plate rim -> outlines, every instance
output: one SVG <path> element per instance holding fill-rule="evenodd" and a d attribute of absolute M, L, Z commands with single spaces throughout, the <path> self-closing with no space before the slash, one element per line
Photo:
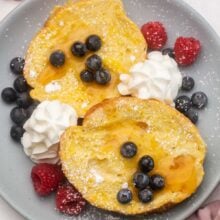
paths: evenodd
<path fill-rule="evenodd" d="M 193 15 L 193 19 L 196 19 L 195 18 L 204 25 L 211 34 L 213 38 L 216 42 L 218 42 L 219 47 L 217 48 L 218 49 L 220 54 L 220 37 L 215 30 L 209 23 L 197 10 L 192 7 L 186 2 L 182 0 L 175 0 L 172 2 L 169 1 L 171 0 L 167 0 L 167 3 L 176 4 L 178 4 L 179 9 Z M 38 0 L 31 0 L 25 1 L 21 0 L 23 1 L 15 7 L 11 12 L 7 14 L 0 23 L 0 32 L 1 32 L 4 26 L 13 19 L 14 16 L 16 16 L 17 12 L 24 10 L 26 6 L 27 7 L 37 1 Z M 186 214 L 181 215 L 182 219 L 185 219 L 191 215 L 194 211 L 198 209 L 211 194 L 220 183 L 220 174 L 215 183 L 214 181 L 211 187 L 205 191 L 209 192 L 201 198 L 197 205 L 189 207 L 187 210 Z M 0 182 L 0 197 L 12 208 L 23 217 L 30 220 L 34 220 L 32 217 L 27 214 L 26 214 L 25 210 L 21 208 L 14 203 L 13 199 L 9 198 L 6 193 L 5 194 L 2 186 Z M 59 0 L 57 2 L 57 4 L 59 4 Z"/>

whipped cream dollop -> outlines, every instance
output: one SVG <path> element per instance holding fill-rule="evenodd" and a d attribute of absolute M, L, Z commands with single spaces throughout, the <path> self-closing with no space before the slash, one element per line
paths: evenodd
<path fill-rule="evenodd" d="M 31 116 L 24 125 L 25 132 L 21 140 L 21 142 L 24 148 L 24 152 L 31 158 L 31 160 L 37 163 L 49 163 L 54 164 L 59 161 L 58 153 L 60 136 L 62 135 L 66 128 L 70 126 L 77 125 L 77 114 L 75 110 L 70 106 L 62 103 L 58 101 L 44 101 L 40 103 Z"/>
<path fill-rule="evenodd" d="M 160 100 L 165 102 L 168 104 L 172 105 L 174 99 L 175 99 L 182 84 L 182 76 L 178 68 L 178 66 L 174 59 L 173 59 L 167 55 L 163 55 L 160 51 L 156 51 L 148 54 L 148 59 L 143 62 L 140 62 L 134 65 L 130 70 L 128 74 L 121 74 L 120 77 L 121 82 L 118 86 L 119 93 L 122 95 L 131 95 L 138 98 L 143 99 L 147 99 L 152 98 Z"/>

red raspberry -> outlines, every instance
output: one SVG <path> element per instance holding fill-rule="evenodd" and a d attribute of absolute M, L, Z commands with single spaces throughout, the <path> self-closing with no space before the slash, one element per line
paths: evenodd
<path fill-rule="evenodd" d="M 159 50 L 166 44 L 167 40 L 167 34 L 165 29 L 162 23 L 158 22 L 148 22 L 142 26 L 141 30 L 148 44 L 148 47 L 151 49 L 155 50 Z"/>
<path fill-rule="evenodd" d="M 33 184 L 35 190 L 40 196 L 44 196 L 49 195 L 49 194 L 57 189 L 59 185 L 65 178 L 60 166 L 56 165 L 55 165 L 44 163 L 40 164 L 38 164 L 33 167 L 31 172 L 31 176 Z"/>
<path fill-rule="evenodd" d="M 86 204 L 86 202 L 83 198 L 82 196 L 72 185 L 68 184 L 63 184 L 65 185 L 60 186 L 57 192 L 56 197 L 56 206 L 58 210 L 62 213 L 69 215 L 79 215 L 82 211 Z"/>
<path fill-rule="evenodd" d="M 201 46 L 200 41 L 194 38 L 190 37 L 190 38 L 181 37 L 177 38 L 177 39 L 175 43 L 174 50 L 176 62 L 181 65 L 189 65 L 193 63 L 196 59 L 201 49 Z"/>

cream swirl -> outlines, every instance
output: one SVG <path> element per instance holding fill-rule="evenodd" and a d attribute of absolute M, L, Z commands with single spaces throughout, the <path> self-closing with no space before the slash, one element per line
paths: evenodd
<path fill-rule="evenodd" d="M 173 100 L 177 97 L 178 91 L 181 86 L 182 82 L 182 76 L 178 68 L 178 66 L 174 59 L 171 58 L 167 55 L 163 55 L 161 52 L 157 51 L 156 52 L 152 52 L 148 54 L 148 59 L 143 62 L 138 63 L 131 68 L 128 74 L 121 74 L 120 77 L 121 82 L 118 86 L 119 93 L 122 95 L 131 95 L 137 97 L 141 99 L 147 99 L 152 98 L 160 100 L 165 102 L 169 104 L 173 104 Z"/>
<path fill-rule="evenodd" d="M 44 101 L 35 109 L 31 117 L 27 121 L 24 125 L 25 132 L 23 136 L 21 141 L 24 148 L 24 152 L 31 158 L 31 160 L 37 163 L 41 163 L 43 162 L 55 164 L 59 161 L 58 152 L 60 136 L 61 136 L 67 127 L 77 124 L 77 115 L 74 109 L 68 105 L 62 103 L 58 101 Z"/>

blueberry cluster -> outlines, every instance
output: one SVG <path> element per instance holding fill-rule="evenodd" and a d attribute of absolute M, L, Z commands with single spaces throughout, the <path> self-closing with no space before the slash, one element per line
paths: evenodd
<path fill-rule="evenodd" d="M 206 107 L 208 103 L 208 99 L 207 95 L 203 92 L 200 91 L 195 93 L 190 97 L 184 95 L 177 97 L 175 101 L 175 105 L 176 109 L 182 113 L 192 121 L 192 123 L 196 124 L 198 122 L 199 116 L 197 111 L 195 110 L 199 110 L 202 109 Z M 194 89 L 195 83 L 194 78 L 187 76 L 183 78 L 181 90 L 185 92 L 189 92 Z M 162 54 L 165 55 L 167 55 L 174 59 L 175 59 L 175 53 L 173 49 L 171 48 L 166 48 L 162 50 Z"/>
<path fill-rule="evenodd" d="M 23 76 L 23 72 L 25 61 L 23 58 L 17 57 L 11 60 L 10 67 L 11 71 L 16 75 L 18 75 L 16 79 L 14 81 L 13 87 L 8 87 L 2 90 L 1 96 L 4 102 L 8 104 L 16 103 L 17 106 L 13 108 L 10 114 L 10 116 L 11 120 L 16 124 L 11 127 L 11 129 L 10 134 L 13 140 L 20 142 L 21 137 L 22 137 L 24 132 L 23 125 L 25 122 L 31 115 L 33 111 L 36 107 L 39 104 L 31 98 L 29 94 L 29 89 L 30 89 L 26 81 Z"/>
<path fill-rule="evenodd" d="M 195 124 L 197 123 L 199 117 L 197 112 L 196 109 L 198 110 L 202 109 L 206 107 L 208 103 L 208 99 L 207 95 L 203 92 L 199 91 L 201 92 L 197 92 L 192 95 L 191 98 L 185 95 L 179 96 L 175 101 L 175 105 L 176 109 L 182 113 L 187 117 Z M 182 87 L 181 89 L 184 91 L 190 91 L 194 88 L 195 82 L 193 78 L 188 76 L 183 78 Z"/>
<path fill-rule="evenodd" d="M 102 66 L 102 58 L 95 54 L 90 56 L 89 56 L 87 60 L 86 61 L 86 69 L 84 70 L 80 73 L 80 77 L 83 82 L 88 83 L 95 81 L 97 84 L 102 85 L 106 85 L 111 80 L 111 76 L 109 72 L 105 69 Z M 102 46 L 102 42 L 99 36 L 95 35 L 91 35 L 87 38 L 85 43 L 78 41 L 74 43 L 71 47 L 71 52 L 73 56 L 81 58 L 85 56 L 87 52 L 94 52 L 98 51 L 101 47 Z M 53 66 L 58 68 L 59 67 L 63 66 L 65 62 L 65 54 L 62 50 L 57 50 L 52 53 L 50 57 L 50 62 Z"/>
<path fill-rule="evenodd" d="M 149 174 L 154 168 L 154 161 L 152 157 L 148 155 L 145 155 L 140 159 L 138 164 L 139 170 L 139 171 L 134 174 L 133 177 L 133 183 L 135 187 L 138 191 L 138 196 L 139 200 L 143 203 L 147 203 L 153 200 L 153 191 L 155 191 L 163 189 L 165 185 L 165 181 L 163 177 L 159 174 L 155 174 L 150 176 Z M 132 142 L 125 142 L 121 147 L 121 155 L 126 158 L 131 158 L 135 156 L 137 152 L 137 146 Z M 127 188 L 123 188 L 118 192 L 117 197 L 118 202 L 122 204 L 127 204 L 132 201 L 133 194 L 132 196 L 132 191 Z"/>

